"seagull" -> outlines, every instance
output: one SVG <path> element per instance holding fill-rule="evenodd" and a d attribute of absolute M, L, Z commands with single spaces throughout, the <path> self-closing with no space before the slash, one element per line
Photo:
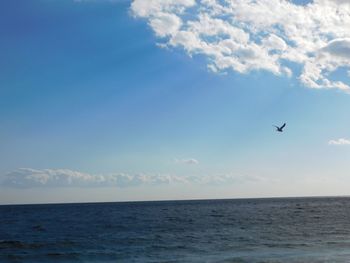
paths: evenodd
<path fill-rule="evenodd" d="M 279 132 L 283 132 L 283 128 L 287 125 L 286 124 L 285 122 L 281 127 L 279 127 L 275 125 L 272 126 L 276 127 L 276 131 Z"/>

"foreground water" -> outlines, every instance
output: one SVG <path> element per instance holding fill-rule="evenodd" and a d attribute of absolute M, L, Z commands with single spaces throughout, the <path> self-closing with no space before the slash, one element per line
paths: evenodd
<path fill-rule="evenodd" d="M 258 199 L 187 201 L 82 204 L 0 206 L 0 262 L 250 262 L 350 262 L 350 198 L 286 198 L 284 199 Z"/>

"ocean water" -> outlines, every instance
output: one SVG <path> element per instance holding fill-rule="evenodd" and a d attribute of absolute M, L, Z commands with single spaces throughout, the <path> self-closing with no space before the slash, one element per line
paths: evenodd
<path fill-rule="evenodd" d="M 33 205 L 0 206 L 0 262 L 250 262 L 350 262 L 350 198 L 282 198 L 280 199 L 248 199 L 226 200 L 146 202 L 81 204 Z"/>

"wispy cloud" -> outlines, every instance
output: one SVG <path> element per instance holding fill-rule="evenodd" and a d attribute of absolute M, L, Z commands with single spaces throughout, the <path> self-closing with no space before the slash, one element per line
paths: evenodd
<path fill-rule="evenodd" d="M 298 5 L 286 0 L 257 0 L 253 1 L 241 0 L 222 1 L 212 0 L 134 0 L 131 5 L 131 10 L 135 17 L 144 18 L 162 42 L 160 46 L 183 48 L 189 54 L 202 54 L 208 58 L 208 68 L 215 72 L 220 72 L 232 70 L 242 73 L 247 73 L 253 70 L 265 70 L 277 75 L 292 76 L 292 70 L 288 65 L 295 63 L 301 65 L 303 69 L 298 79 L 306 86 L 312 88 L 335 88 L 343 90 L 350 90 L 349 85 L 343 81 L 331 79 L 330 74 L 341 68 L 350 69 L 350 2 L 346 0 L 315 0 L 306 5 Z"/>
<path fill-rule="evenodd" d="M 175 163 L 183 164 L 194 165 L 198 165 L 199 163 L 199 161 L 198 160 L 193 158 L 188 158 L 190 159 L 175 159 Z"/>
<path fill-rule="evenodd" d="M 145 185 L 178 184 L 209 184 L 214 185 L 232 183 L 239 183 L 262 180 L 262 178 L 251 176 L 229 174 L 215 175 L 191 176 L 182 176 L 166 174 L 146 174 L 142 173 L 133 175 L 125 173 L 119 173 L 104 175 L 94 175 L 66 169 L 42 169 L 20 168 L 5 175 L 5 179 L 0 184 L 7 187 L 22 188 L 45 187 L 127 187 Z"/>
<path fill-rule="evenodd" d="M 342 138 L 340 138 L 336 140 L 331 140 L 327 143 L 330 145 L 350 145 L 350 140 Z"/>

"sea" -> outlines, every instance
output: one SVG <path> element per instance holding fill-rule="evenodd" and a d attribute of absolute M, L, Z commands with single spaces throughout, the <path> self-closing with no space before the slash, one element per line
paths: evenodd
<path fill-rule="evenodd" d="M 144 202 L 57 204 L 31 205 L 0 205 L 0 262 L 159 262 L 220 262 L 225 263 L 284 262 L 350 262 L 350 197 L 324 197 L 322 198 L 277 198 L 187 201 L 166 201 Z"/>

